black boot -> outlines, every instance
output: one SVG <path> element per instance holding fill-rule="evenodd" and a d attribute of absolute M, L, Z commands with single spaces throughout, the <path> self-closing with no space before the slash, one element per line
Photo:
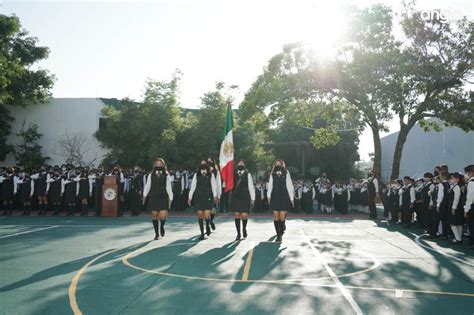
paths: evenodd
<path fill-rule="evenodd" d="M 241 220 L 238 218 L 233 219 L 235 220 L 235 226 L 237 231 L 237 235 L 236 240 L 240 240 L 241 236 L 240 229 L 240 224 Z"/>
<path fill-rule="evenodd" d="M 246 228 L 248 220 L 249 219 L 242 219 L 243 231 L 242 230 L 243 234 L 243 237 L 246 238 L 247 236 L 247 232 Z"/>
<path fill-rule="evenodd" d="M 200 240 L 204 240 L 204 224 L 203 219 L 198 219 L 199 226 L 201 234 L 200 239 Z"/>
<path fill-rule="evenodd" d="M 160 229 L 161 237 L 164 237 L 165 233 L 164 224 L 165 226 L 166 220 L 160 220 Z"/>
<path fill-rule="evenodd" d="M 88 205 L 86 204 L 81 204 L 81 216 L 88 216 Z"/>
<path fill-rule="evenodd" d="M 279 222 L 281 221 L 274 221 L 274 225 L 276 233 L 277 238 L 278 237 L 280 233 L 280 227 Z"/>
<path fill-rule="evenodd" d="M 211 233 L 210 224 L 210 220 L 206 219 L 206 234 L 208 237 Z"/>
<path fill-rule="evenodd" d="M 152 221 L 155 233 L 155 237 L 154 240 L 158 240 L 159 236 L 158 227 L 158 220 L 153 219 Z"/>
<path fill-rule="evenodd" d="M 211 217 L 210 224 L 213 231 L 216 229 L 215 225 L 213 221 L 215 217 L 215 216 L 216 215 L 211 213 Z"/>

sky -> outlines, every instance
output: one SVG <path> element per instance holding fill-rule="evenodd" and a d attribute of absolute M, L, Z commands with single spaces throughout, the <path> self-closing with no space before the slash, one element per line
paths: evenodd
<path fill-rule="evenodd" d="M 240 86 L 234 95 L 240 100 L 272 56 L 280 52 L 283 45 L 299 41 L 308 42 L 321 56 L 330 56 L 345 26 L 342 12 L 348 3 L 362 8 L 375 3 L 383 3 L 392 7 L 396 13 L 400 10 L 400 2 L 391 0 L 332 0 L 328 1 L 306 0 L 204 0 L 92 1 L 0 0 L 0 13 L 9 15 L 14 14 L 20 18 L 23 27 L 33 36 L 39 38 L 39 45 L 50 47 L 49 59 L 39 62 L 38 67 L 47 69 L 57 77 L 52 91 L 53 97 L 100 97 L 141 99 L 144 91 L 144 82 L 149 78 L 156 80 L 168 80 L 177 68 L 183 73 L 181 85 L 181 106 L 188 108 L 197 108 L 200 104 L 200 97 L 215 86 L 218 81 Z M 421 10 L 441 9 L 456 16 L 460 12 L 472 19 L 474 15 L 474 0 L 423 0 L 416 3 Z M 372 135 L 367 129 L 360 137 L 359 153 L 362 159 L 368 160 L 368 154 L 373 151 Z M 390 133 L 398 130 L 398 123 L 394 120 L 390 124 Z"/>

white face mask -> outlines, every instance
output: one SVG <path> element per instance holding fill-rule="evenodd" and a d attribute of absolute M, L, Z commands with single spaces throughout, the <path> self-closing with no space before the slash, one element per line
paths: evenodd
<path fill-rule="evenodd" d="M 201 174 L 204 175 L 208 174 L 207 173 L 207 171 L 205 170 L 201 170 Z"/>
<path fill-rule="evenodd" d="M 277 171 L 276 174 L 280 176 L 281 174 L 282 176 L 282 172 L 281 171 Z"/>

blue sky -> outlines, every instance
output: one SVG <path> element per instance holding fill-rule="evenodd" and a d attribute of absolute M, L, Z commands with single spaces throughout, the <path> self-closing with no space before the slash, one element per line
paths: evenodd
<path fill-rule="evenodd" d="M 181 88 L 181 104 L 185 107 L 198 107 L 203 93 L 212 89 L 217 81 L 238 85 L 237 100 L 241 97 L 260 73 L 267 61 L 287 43 L 298 41 L 310 42 L 323 53 L 330 53 L 332 45 L 344 26 L 340 12 L 345 5 L 345 1 L 280 0 L 243 0 L 237 1 L 215 0 L 99 1 L 44 1 L 0 0 L 0 13 L 17 15 L 31 36 L 39 37 L 39 45 L 48 46 L 51 50 L 49 58 L 38 65 L 49 70 L 57 77 L 53 91 L 53 97 L 107 97 L 140 99 L 143 93 L 144 82 L 148 78 L 160 80 L 169 78 L 176 68 L 184 73 Z M 444 10 L 461 11 L 473 18 L 473 0 L 435 1 L 418 1 L 418 6 L 423 9 L 440 8 Z M 370 132 L 364 132 L 361 138 L 360 153 L 364 158 L 373 150 Z M 381 1 L 397 10 L 400 2 L 389 0 L 375 1 L 369 0 L 347 2 L 362 7 Z M 391 133 L 397 129 L 396 123 L 391 123 Z"/>

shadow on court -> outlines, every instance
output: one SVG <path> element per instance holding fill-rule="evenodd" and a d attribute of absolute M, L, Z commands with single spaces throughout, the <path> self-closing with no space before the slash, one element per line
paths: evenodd
<path fill-rule="evenodd" d="M 41 271 L 33 274 L 25 279 L 21 280 L 0 288 L 0 293 L 21 288 L 29 285 L 55 277 L 71 273 L 75 273 L 81 269 L 85 264 L 96 257 L 101 255 L 110 250 L 107 250 L 102 252 L 86 257 L 63 263 Z M 107 262 L 111 260 L 116 259 L 129 252 L 133 250 L 136 250 L 143 246 L 147 245 L 150 242 L 143 242 L 143 243 L 132 245 L 112 253 L 101 258 L 95 262 L 96 265 L 102 263 Z"/>
<path fill-rule="evenodd" d="M 146 246 L 150 242 L 139 242 L 102 258 L 95 262 L 80 279 L 76 295 L 79 307 L 86 314 L 268 314 L 283 313 L 350 314 L 354 312 L 337 288 L 283 284 L 242 283 L 176 278 L 148 273 L 130 268 L 121 263 L 121 258 L 128 253 Z M 406 260 L 386 260 L 378 269 L 339 280 L 347 286 L 429 290 L 474 293 L 473 268 L 454 261 L 438 253 L 419 247 L 408 232 L 413 231 L 420 235 L 419 229 L 407 231 L 398 227 L 388 227 L 378 221 L 379 228 L 391 231 L 411 246 L 406 251 Z M 238 253 L 239 243 L 214 240 L 198 242 L 195 237 L 189 237 L 161 246 L 159 241 L 152 243 L 156 248 L 129 259 L 132 264 L 144 268 L 183 275 L 232 279 L 242 279 L 249 252 Z M 88 262 L 105 251 L 65 262 L 60 249 L 53 251 L 61 262 L 0 288 L 0 303 L 5 313 L 36 313 L 41 314 L 70 313 L 67 291 L 72 276 Z M 473 297 L 404 293 L 396 298 L 394 291 L 348 289 L 365 314 L 407 313 L 412 314 L 472 314 Z M 276 271 L 282 279 L 292 276 L 291 272 L 312 264 L 320 264 L 314 254 L 310 259 L 306 254 L 311 251 L 307 243 L 271 243 L 262 241 L 253 248 L 253 256 L 249 276 L 251 280 L 275 279 Z M 336 274 L 355 271 L 369 265 L 352 265 L 343 259 L 354 253 L 355 243 L 349 238 L 342 240 L 323 239 L 317 236 L 308 235 L 313 245 L 324 255 L 334 259 L 328 262 Z M 16 263 L 21 254 L 14 250 L 15 243 L 24 244 L 26 249 L 33 250 L 36 244 L 61 239 L 68 239 L 70 235 L 57 233 L 54 229 L 37 234 L 28 234 L 11 240 L 11 245 L 1 243 L 1 249 L 9 249 L 8 255 L 3 252 L 1 256 L 9 259 L 2 262 Z M 116 226 L 104 227 L 104 232 L 125 238 L 140 235 L 143 231 L 131 225 L 119 231 Z M 97 232 L 96 228 L 85 228 L 79 231 L 72 229 L 71 235 L 78 236 L 77 241 L 91 241 L 86 232 Z M 195 228 L 195 222 L 182 222 L 173 223 L 181 229 Z M 104 243 L 98 242 L 81 249 L 83 253 Z M 377 248 L 371 248 L 381 256 L 388 254 Z M 48 284 L 47 290 L 40 288 L 42 281 Z M 13 302 L 4 303 L 8 299 L 16 299 L 18 306 Z M 311 273 L 300 272 L 302 277 L 309 277 Z M 42 249 L 36 253 L 44 258 L 45 254 Z M 34 290 L 26 287 L 30 284 L 37 284 Z M 144 233 L 152 232 L 150 223 Z M 311 223 L 304 222 L 308 229 L 312 229 Z M 421 242 L 425 245 L 432 246 L 432 242 Z M 380 236 L 375 228 L 375 236 L 366 235 L 370 237 Z M 385 245 L 391 240 L 381 239 Z M 61 281 L 49 280 L 60 277 Z"/>

